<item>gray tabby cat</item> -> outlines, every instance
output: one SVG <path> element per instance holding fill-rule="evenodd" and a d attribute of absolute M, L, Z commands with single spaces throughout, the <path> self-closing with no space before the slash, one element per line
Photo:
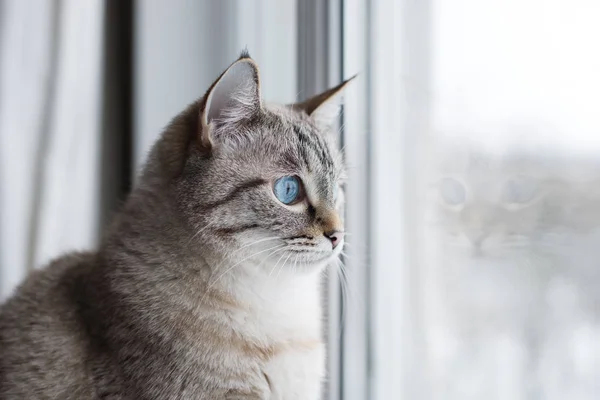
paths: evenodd
<path fill-rule="evenodd" d="M 153 148 L 135 189 L 107 232 L 97 252 L 69 254 L 32 274 L 0 310 L 0 398 L 5 399 L 318 399 L 324 370 L 324 346 L 321 339 L 321 314 L 319 284 L 322 269 L 342 252 L 344 232 L 341 215 L 342 196 L 337 194 L 343 172 L 340 156 L 325 133 L 338 108 L 333 100 L 348 81 L 303 103 L 289 106 L 272 106 L 261 103 L 258 68 L 246 52 L 216 80 L 204 97 L 194 103 L 172 121 Z"/>

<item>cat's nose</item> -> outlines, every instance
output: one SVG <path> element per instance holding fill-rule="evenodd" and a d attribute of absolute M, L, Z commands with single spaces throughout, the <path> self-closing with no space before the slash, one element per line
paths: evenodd
<path fill-rule="evenodd" d="M 324 235 L 330 240 L 332 244 L 332 248 L 335 249 L 342 241 L 344 237 L 345 233 L 342 231 L 331 231 L 329 232 L 325 232 Z"/>
<path fill-rule="evenodd" d="M 482 230 L 474 230 L 471 232 L 469 232 L 468 237 L 475 248 L 480 249 L 484 241 L 487 237 L 487 232 L 486 232 Z"/>

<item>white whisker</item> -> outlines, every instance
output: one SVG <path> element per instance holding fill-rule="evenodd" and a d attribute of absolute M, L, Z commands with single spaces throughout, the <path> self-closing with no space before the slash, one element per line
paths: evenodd
<path fill-rule="evenodd" d="M 275 279 L 276 280 L 278 280 L 278 277 L 281 272 L 285 266 L 290 257 L 291 257 L 292 253 L 290 253 L 282 265 L 279 269 L 278 273 Z"/>
<path fill-rule="evenodd" d="M 250 243 L 244 245 L 238 248 L 229 254 L 228 254 L 226 258 L 219 263 L 218 265 L 213 268 L 213 273 L 219 270 L 222 265 L 228 260 L 232 259 L 232 256 L 236 254 L 242 250 L 254 245 L 271 240 L 281 239 L 279 237 L 273 236 L 274 237 L 269 237 L 260 239 Z"/>
<path fill-rule="evenodd" d="M 201 228 L 191 236 L 186 245 L 186 247 L 190 245 L 193 240 L 194 239 L 204 231 L 213 225 L 211 224 L 213 223 L 208 223 L 207 225 Z"/>
<path fill-rule="evenodd" d="M 262 250 L 251 255 L 241 260 L 234 264 L 225 271 L 214 281 L 208 285 L 206 290 L 202 298 L 201 299 L 201 303 L 202 303 L 205 297 L 213 286 L 226 274 L 232 270 L 234 268 L 243 262 L 255 256 L 263 253 L 267 251 L 270 251 L 276 248 L 285 247 L 285 244 L 280 244 L 275 246 L 268 249 Z"/>
<path fill-rule="evenodd" d="M 340 329 L 339 335 L 341 337 L 343 329 L 345 325 L 346 318 L 348 306 L 348 299 L 349 293 L 348 281 L 347 276 L 345 272 L 345 268 L 341 260 L 337 260 L 337 268 L 336 268 L 340 283 L 340 287 L 342 292 L 341 306 Z"/>
<path fill-rule="evenodd" d="M 296 254 L 294 260 L 294 264 L 293 269 L 294 273 L 296 272 L 297 264 L 299 256 L 299 254 Z"/>
<path fill-rule="evenodd" d="M 272 274 L 281 260 L 285 255 L 285 251 L 277 261 L 274 266 L 271 270 L 269 274 L 269 276 L 270 278 Z"/>

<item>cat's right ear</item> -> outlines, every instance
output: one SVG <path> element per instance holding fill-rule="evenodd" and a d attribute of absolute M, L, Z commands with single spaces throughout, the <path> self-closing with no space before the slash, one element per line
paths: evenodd
<path fill-rule="evenodd" d="M 346 86 L 358 76 L 355 75 L 334 87 L 310 98 L 303 102 L 290 105 L 292 109 L 303 112 L 310 116 L 316 123 L 320 127 L 325 130 L 329 130 L 335 120 L 338 116 L 341 107 L 340 96 Z"/>
<path fill-rule="evenodd" d="M 199 121 L 199 143 L 202 148 L 209 151 L 212 147 L 216 129 L 222 125 L 236 123 L 251 118 L 260 111 L 261 107 L 259 72 L 256 64 L 249 56 L 247 52 L 243 52 L 240 58 L 224 71 L 208 90 L 201 103 Z"/>

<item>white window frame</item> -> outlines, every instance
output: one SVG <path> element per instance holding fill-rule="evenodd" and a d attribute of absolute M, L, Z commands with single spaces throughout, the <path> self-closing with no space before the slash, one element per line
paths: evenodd
<path fill-rule="evenodd" d="M 377 400 L 426 398 L 422 358 L 423 347 L 418 308 L 418 270 L 413 268 L 416 244 L 414 212 L 417 208 L 415 169 L 422 144 L 426 138 L 429 119 L 430 39 L 430 0 L 344 0 L 343 60 L 344 70 L 347 74 L 358 72 L 362 75 L 349 91 L 345 101 L 344 130 L 346 159 L 350 161 L 347 201 L 348 207 L 348 228 L 351 233 L 347 264 L 351 296 L 344 331 L 342 353 L 342 400 L 372 399 Z"/>

